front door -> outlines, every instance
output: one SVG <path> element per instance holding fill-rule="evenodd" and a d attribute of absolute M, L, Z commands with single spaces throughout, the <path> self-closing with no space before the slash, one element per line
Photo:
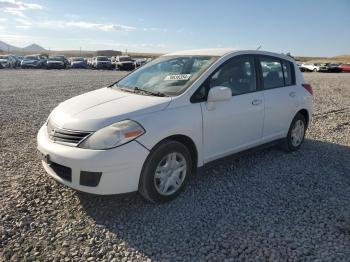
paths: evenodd
<path fill-rule="evenodd" d="M 257 90 L 257 84 L 254 60 L 253 56 L 243 55 L 232 58 L 219 67 L 208 79 L 205 83 L 208 89 L 217 86 L 225 86 L 232 90 L 232 98 L 227 101 L 216 102 L 212 107 L 206 102 L 202 102 L 201 106 L 203 117 L 203 138 L 205 163 L 216 159 L 253 146 L 259 143 L 262 137 L 262 133 L 264 117 L 264 100 L 263 91 Z"/>

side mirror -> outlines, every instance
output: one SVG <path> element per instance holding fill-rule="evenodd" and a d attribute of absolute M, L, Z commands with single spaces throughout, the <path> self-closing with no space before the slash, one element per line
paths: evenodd
<path fill-rule="evenodd" d="M 209 90 L 207 101 L 208 102 L 226 101 L 231 99 L 232 95 L 232 91 L 230 88 L 223 86 L 215 86 Z"/>

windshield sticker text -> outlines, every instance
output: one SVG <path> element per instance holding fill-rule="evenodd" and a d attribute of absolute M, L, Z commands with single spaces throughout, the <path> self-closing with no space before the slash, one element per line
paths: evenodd
<path fill-rule="evenodd" d="M 166 76 L 164 80 L 168 81 L 181 80 L 188 80 L 190 78 L 191 74 L 177 74 L 175 75 L 170 75 Z"/>

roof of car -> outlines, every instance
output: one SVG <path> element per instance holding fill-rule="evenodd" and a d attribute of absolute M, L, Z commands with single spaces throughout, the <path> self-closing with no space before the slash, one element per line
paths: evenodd
<path fill-rule="evenodd" d="M 185 55 L 183 56 L 192 55 L 215 56 L 223 56 L 234 53 L 239 52 L 245 52 L 253 54 L 257 54 L 274 56 L 278 57 L 292 61 L 294 60 L 293 58 L 284 54 L 280 54 L 266 51 L 254 50 L 248 50 L 229 48 L 212 48 L 208 49 L 198 49 L 179 51 L 175 52 L 166 54 L 162 56 L 178 56 Z"/>
<path fill-rule="evenodd" d="M 165 56 L 180 55 L 201 55 L 218 56 L 222 56 L 226 54 L 234 52 L 239 51 L 238 49 L 228 48 L 212 48 L 208 49 L 197 49 L 178 51 L 172 53 L 166 54 L 165 55 Z"/>

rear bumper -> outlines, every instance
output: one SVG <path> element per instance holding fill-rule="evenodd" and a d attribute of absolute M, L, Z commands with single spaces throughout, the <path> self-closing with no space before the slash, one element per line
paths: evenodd
<path fill-rule="evenodd" d="M 139 178 L 143 164 L 149 152 L 137 142 L 133 141 L 122 146 L 108 150 L 91 150 L 72 147 L 54 143 L 48 138 L 46 130 L 46 124 L 40 130 L 37 136 L 38 150 L 44 155 L 49 157 L 50 162 L 42 161 L 43 167 L 49 175 L 59 182 L 76 190 L 100 195 L 124 193 L 138 191 Z M 96 186 L 84 186 L 82 180 L 82 174 L 102 173 Z M 71 169 L 71 180 L 63 173 L 58 172 L 57 165 L 64 170 Z"/>

